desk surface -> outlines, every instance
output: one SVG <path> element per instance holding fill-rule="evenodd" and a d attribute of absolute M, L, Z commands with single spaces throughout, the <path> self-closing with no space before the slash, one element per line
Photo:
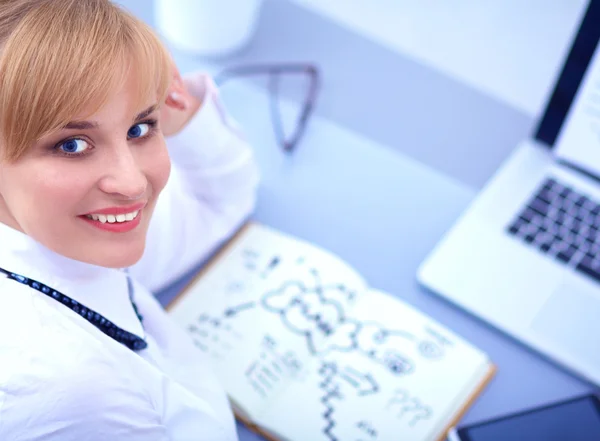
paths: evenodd
<path fill-rule="evenodd" d="M 594 391 L 592 386 L 565 372 L 522 345 L 420 287 L 414 279 L 417 267 L 472 199 L 478 189 L 521 137 L 527 135 L 533 122 L 528 116 L 372 43 L 360 41 L 360 37 L 319 16 L 301 11 L 297 5 L 282 1 L 267 1 L 256 40 L 248 51 L 231 60 L 208 62 L 174 50 L 175 60 L 184 72 L 199 69 L 215 72 L 224 65 L 255 60 L 285 61 L 300 60 L 316 61 L 324 71 L 324 82 L 318 104 L 318 111 L 298 149 L 293 155 L 285 155 L 276 146 L 269 117 L 269 99 L 262 84 L 235 80 L 221 90 L 230 113 L 241 123 L 255 149 L 262 176 L 257 209 L 254 219 L 327 248 L 349 262 L 375 287 L 394 294 L 419 308 L 487 352 L 498 367 L 498 374 L 461 422 L 468 423 Z M 279 31 L 292 12 L 295 20 L 313 20 L 311 29 L 319 35 L 313 39 L 288 41 Z M 372 94 L 381 85 L 368 86 L 364 81 L 352 84 L 358 74 L 350 72 L 356 52 L 345 56 L 342 50 L 352 44 L 361 54 L 360 77 L 383 77 L 393 94 Z M 120 0 L 124 5 L 149 23 L 153 23 L 152 10 L 146 0 Z M 185 279 L 158 295 L 165 304 L 185 283 Z M 295 112 L 297 104 L 290 98 L 281 106 L 284 114 Z M 405 103 L 395 104 L 393 99 L 412 88 L 423 95 L 411 91 Z M 260 439 L 240 426 L 240 439 L 245 440 Z M 391 80 L 398 72 L 399 68 L 407 79 L 400 84 Z M 421 136 L 415 131 L 398 130 L 400 123 L 402 128 L 419 127 Z M 330 45 L 325 49 L 318 42 L 319 38 Z M 450 123 L 439 122 L 442 117 L 450 118 Z M 447 100 L 461 97 L 450 106 Z"/>

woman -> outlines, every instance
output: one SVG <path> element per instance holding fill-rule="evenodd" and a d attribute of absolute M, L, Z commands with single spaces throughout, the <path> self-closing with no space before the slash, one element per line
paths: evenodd
<path fill-rule="evenodd" d="M 3 0 L 0 4 L 0 360 L 0 440 L 236 440 L 234 420 L 223 391 L 205 360 L 149 293 L 185 273 L 243 222 L 253 208 L 257 174 L 250 149 L 228 126 L 217 103 L 213 84 L 199 73 L 181 83 L 163 47 L 148 27 L 107 0 Z M 166 148 L 163 134 L 173 135 Z"/>

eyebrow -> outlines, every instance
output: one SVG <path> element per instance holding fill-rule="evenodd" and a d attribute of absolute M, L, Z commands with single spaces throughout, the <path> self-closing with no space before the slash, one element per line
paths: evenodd
<path fill-rule="evenodd" d="M 64 127 L 65 129 L 69 129 L 82 130 L 98 128 L 98 124 L 97 122 L 87 121 L 74 121 L 67 123 Z"/>
<path fill-rule="evenodd" d="M 63 127 L 66 129 L 80 130 L 97 129 L 99 126 L 97 122 L 93 121 L 87 121 L 73 121 L 68 123 Z M 138 121 L 145 118 L 151 114 L 158 108 L 158 104 L 154 104 L 141 112 L 134 118 L 134 121 Z"/>
<path fill-rule="evenodd" d="M 158 108 L 158 104 L 154 104 L 138 114 L 135 118 L 134 121 L 138 121 L 147 117 L 154 112 Z"/>

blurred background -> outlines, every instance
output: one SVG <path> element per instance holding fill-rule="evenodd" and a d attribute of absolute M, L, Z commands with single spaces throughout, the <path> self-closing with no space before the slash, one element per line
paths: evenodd
<path fill-rule="evenodd" d="M 394 293 L 482 348 L 498 366 L 498 374 L 462 421 L 470 423 L 594 391 L 598 388 L 552 363 L 534 351 L 420 287 L 414 278 L 418 267 L 519 142 L 533 133 L 588 3 L 584 0 L 444 0 L 153 0 L 117 0 L 121 4 L 156 28 L 164 39 L 182 73 L 203 69 L 216 76 L 226 105 L 253 144 L 263 177 L 255 219 L 331 250 L 354 266 L 373 286 Z M 165 304 L 185 285 L 185 280 L 158 296 Z M 246 440 L 254 436 L 240 428 Z"/>
<path fill-rule="evenodd" d="M 322 73 L 323 84 L 316 113 L 406 154 L 476 188 L 480 188 L 518 141 L 529 133 L 546 100 L 587 2 L 583 0 L 480 1 L 468 0 L 453 1 L 341 0 L 248 0 L 240 2 L 235 14 L 230 13 L 235 0 L 221 2 L 186 0 L 121 1 L 123 5 L 130 6 L 141 16 L 159 28 L 181 63 L 191 54 L 196 54 L 196 63 L 210 69 L 216 59 L 215 70 L 223 66 L 280 61 L 304 61 L 318 65 Z M 242 47 L 231 51 L 227 47 L 236 37 L 243 41 Z M 203 48 L 184 44 L 186 39 L 203 43 Z M 453 149 L 444 148 L 448 139 L 453 141 Z M 252 23 L 244 33 L 245 21 Z"/>

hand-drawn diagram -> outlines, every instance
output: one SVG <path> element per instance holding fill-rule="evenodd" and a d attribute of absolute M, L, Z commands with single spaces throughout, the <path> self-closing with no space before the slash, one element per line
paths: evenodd
<path fill-rule="evenodd" d="M 227 308 L 219 318 L 205 316 L 198 318 L 199 325 L 224 327 L 233 318 L 258 308 L 279 316 L 282 324 L 292 333 L 304 339 L 310 353 L 322 363 L 318 374 L 323 378 L 319 386 L 323 393 L 321 402 L 325 408 L 322 414 L 324 424 L 322 433 L 328 441 L 340 440 L 335 434 L 335 403 L 340 400 L 356 400 L 367 395 L 382 393 L 376 380 L 370 373 L 357 371 L 350 366 L 339 366 L 331 357 L 336 352 L 357 353 L 385 368 L 391 375 L 400 376 L 412 375 L 418 368 L 418 361 L 397 349 L 409 345 L 425 360 L 442 360 L 447 342 L 440 336 L 425 329 L 421 337 L 402 329 L 389 329 L 374 321 L 357 320 L 347 313 L 348 306 L 357 294 L 343 284 L 322 283 L 318 269 L 310 267 L 306 259 L 299 258 L 296 262 L 298 271 L 294 271 L 294 280 L 286 279 L 278 286 L 263 293 L 258 300 L 250 302 L 246 301 Z M 266 335 L 259 358 L 246 369 L 246 377 L 259 396 L 265 397 L 284 374 L 300 370 L 294 354 L 280 353 L 274 337 Z M 432 409 L 404 390 L 398 389 L 385 407 L 410 428 L 432 416 Z M 282 256 L 273 256 L 266 259 L 255 251 L 247 249 L 242 252 L 244 259 L 244 269 L 260 279 L 268 279 L 283 262 Z M 357 421 L 355 427 L 372 439 L 377 439 L 377 429 L 366 421 Z M 244 281 L 233 281 L 228 286 L 232 293 L 245 289 Z M 199 336 L 200 328 L 188 330 Z"/>
<path fill-rule="evenodd" d="M 323 429 L 323 433 L 328 440 L 335 441 L 339 439 L 335 433 L 337 423 L 335 419 L 335 401 L 346 400 L 379 392 L 379 387 L 370 374 L 365 375 L 351 368 L 347 367 L 340 371 L 336 363 L 324 361 L 319 370 L 319 374 L 323 379 L 319 384 L 319 388 L 325 393 L 321 398 L 321 402 L 324 407 L 324 411 L 322 415 L 325 421 L 325 425 Z M 377 435 L 377 431 L 369 425 L 369 433 L 372 438 L 376 439 Z M 357 422 L 357 427 L 364 431 L 366 428 L 364 420 L 363 422 Z"/>
<path fill-rule="evenodd" d="M 420 420 L 427 419 L 432 415 L 432 411 L 430 407 L 422 404 L 418 398 L 412 397 L 408 391 L 401 389 L 396 389 L 392 397 L 387 404 L 386 409 L 394 409 L 396 412 L 396 417 L 401 420 L 405 415 L 410 414 L 408 424 L 411 428 Z"/>
<path fill-rule="evenodd" d="M 201 314 L 197 319 L 195 323 L 188 325 L 187 330 L 192 335 L 194 344 L 203 351 L 209 353 L 213 357 L 219 359 L 223 359 L 226 353 L 230 351 L 233 347 L 233 342 L 242 340 L 242 335 L 234 329 L 226 319 L 219 317 L 212 317 L 207 314 Z"/>
<path fill-rule="evenodd" d="M 260 353 L 258 359 L 251 363 L 246 370 L 245 375 L 246 379 L 256 392 L 263 397 L 267 397 L 269 394 L 284 377 L 295 377 L 302 369 L 302 363 L 292 351 L 279 352 L 278 344 L 275 338 L 270 335 L 266 335 L 263 340 Z"/>

